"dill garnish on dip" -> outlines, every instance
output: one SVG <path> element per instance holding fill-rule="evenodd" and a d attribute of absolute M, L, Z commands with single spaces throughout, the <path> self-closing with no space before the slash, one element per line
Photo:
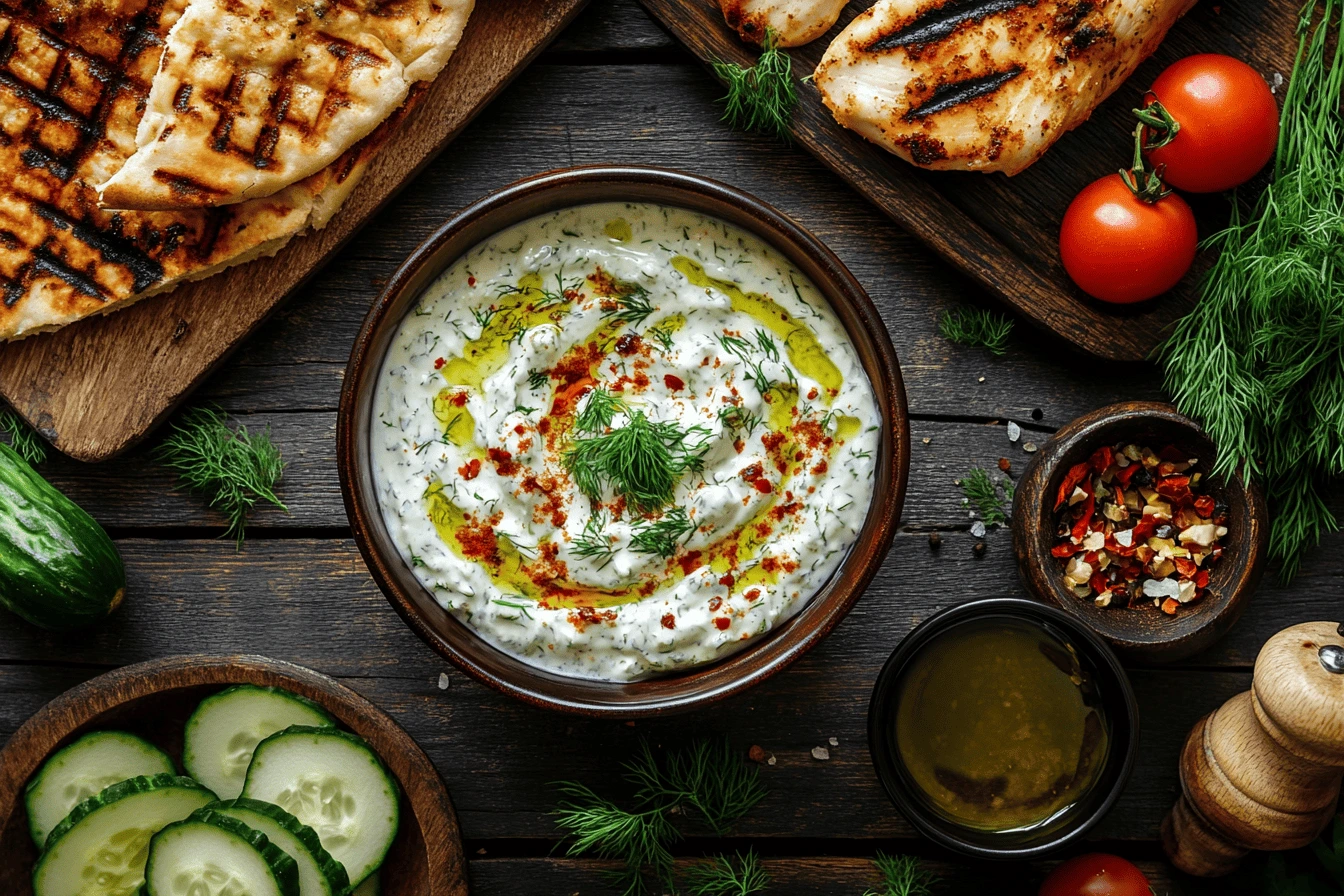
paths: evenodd
<path fill-rule="evenodd" d="M 444 607 L 501 649 L 564 675 L 623 681 L 706 663 L 741 649 L 796 613 L 834 572 L 857 537 L 871 503 L 880 421 L 873 391 L 842 326 L 816 287 L 772 248 L 746 232 L 699 213 L 647 204 L 605 204 L 566 209 L 519 224 L 474 247 L 434 282 L 400 326 L 381 371 L 372 438 L 375 480 L 385 521 L 407 564 Z"/>

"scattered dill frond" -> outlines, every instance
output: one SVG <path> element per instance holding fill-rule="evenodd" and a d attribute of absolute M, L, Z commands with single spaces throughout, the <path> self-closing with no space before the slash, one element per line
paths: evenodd
<path fill-rule="evenodd" d="M 721 100 L 725 105 L 723 118 L 731 127 L 746 131 L 758 131 L 785 141 L 791 141 L 790 124 L 799 99 L 792 75 L 791 57 L 778 47 L 778 36 L 773 28 L 767 28 L 758 60 L 752 68 L 721 60 L 712 63 L 714 72 L 726 85 L 727 93 Z"/>
<path fill-rule="evenodd" d="M 962 506 L 970 506 L 977 510 L 985 525 L 1001 525 L 1007 522 L 1008 516 L 1005 506 L 1010 504 L 1012 497 L 1012 484 L 995 483 L 984 469 L 973 467 L 966 476 L 957 481 L 965 496 Z"/>
<path fill-rule="evenodd" d="M 42 439 L 16 412 L 9 408 L 0 409 L 0 428 L 9 434 L 11 448 L 31 466 L 35 466 L 45 461 L 47 457 L 46 448 Z"/>
<path fill-rule="evenodd" d="M 755 333 L 757 344 L 768 359 L 774 362 L 779 362 L 781 358 L 778 347 L 774 339 L 767 333 L 763 330 L 757 329 Z"/>
<path fill-rule="evenodd" d="M 1218 258 L 1201 283 L 1201 300 L 1178 324 L 1157 354 L 1165 369 L 1165 384 L 1180 409 L 1201 423 L 1218 449 L 1213 474 L 1237 474 L 1263 482 L 1271 504 L 1270 555 L 1281 564 L 1281 576 L 1288 581 L 1298 570 L 1304 552 L 1340 525 L 1325 495 L 1344 472 L 1344 284 L 1340 236 L 1344 231 L 1344 111 L 1339 100 L 1344 83 L 1344 25 L 1338 0 L 1312 1 L 1302 11 L 1297 58 L 1283 102 L 1279 142 L 1271 181 L 1249 211 L 1234 199 L 1230 226 L 1205 241 Z"/>
<path fill-rule="evenodd" d="M 881 889 L 868 889 L 863 896 L 930 896 L 933 887 L 938 881 L 938 877 L 928 870 L 918 858 L 906 855 L 891 856 L 879 851 L 873 861 L 882 877 Z"/>
<path fill-rule="evenodd" d="M 513 295 L 522 295 L 535 293 L 541 296 L 539 300 L 531 304 L 532 310 L 541 310 L 568 302 L 582 284 L 582 279 L 577 279 L 566 282 L 563 277 L 563 267 L 556 275 L 556 287 L 552 289 L 544 286 L 536 287 L 522 287 L 514 285 L 501 285 L 496 293 L 501 298 Z"/>
<path fill-rule="evenodd" d="M 178 474 L 180 484 L 208 497 L 210 506 L 217 508 L 228 520 L 227 535 L 232 535 L 240 549 L 244 538 L 245 521 L 254 506 L 263 500 L 287 511 L 286 507 L 275 494 L 275 488 L 282 476 L 285 465 L 268 432 L 252 435 L 244 425 L 230 430 L 223 412 L 209 406 L 188 409 L 174 425 L 171 432 L 154 451 L 154 458 Z"/>
<path fill-rule="evenodd" d="M 611 560 L 616 550 L 611 537 L 605 531 L 609 521 L 608 513 L 599 509 L 590 515 L 581 534 L 571 540 L 571 551 L 578 556 L 603 561 L 599 568 L 605 567 Z"/>
<path fill-rule="evenodd" d="M 673 333 L 661 325 L 656 325 L 646 331 L 645 335 L 656 341 L 660 346 L 664 352 L 670 352 L 673 348 Z"/>
<path fill-rule="evenodd" d="M 686 872 L 686 888 L 690 896 L 749 896 L 762 891 L 769 885 L 769 877 L 761 866 L 760 859 L 750 848 L 745 855 L 738 852 L 735 861 L 724 855 L 713 856 L 709 861 L 695 865 Z"/>
<path fill-rule="evenodd" d="M 528 369 L 528 384 L 531 389 L 540 391 L 546 389 L 550 380 L 550 375 L 546 370 Z"/>
<path fill-rule="evenodd" d="M 696 524 L 689 519 L 687 511 L 684 507 L 671 507 L 658 520 L 642 520 L 633 527 L 630 547 L 637 552 L 656 555 L 665 558 L 671 558 L 676 552 L 677 546 L 687 540 L 696 530 Z"/>
<path fill-rule="evenodd" d="M 625 867 L 614 875 L 625 896 L 642 896 L 650 892 L 642 870 L 648 866 L 660 882 L 671 882 L 673 859 L 668 845 L 681 837 L 668 819 L 665 806 L 651 806 L 641 811 L 628 811 L 601 797 L 584 785 L 572 782 L 561 782 L 556 785 L 563 799 L 555 812 L 556 824 L 572 838 L 567 850 L 569 856 L 592 854 L 600 858 L 620 860 Z"/>
<path fill-rule="evenodd" d="M 718 418 L 724 427 L 735 433 L 739 433 L 745 437 L 750 435 L 758 425 L 762 423 L 761 416 L 749 411 L 741 405 L 728 405 L 721 408 L 718 413 Z"/>
<path fill-rule="evenodd" d="M 970 347 L 982 347 L 999 356 L 1005 355 L 1008 338 L 1014 328 L 1014 322 L 1006 316 L 986 309 L 961 308 L 944 310 L 938 321 L 938 333 L 951 342 Z"/>
<path fill-rule="evenodd" d="M 615 492 L 624 496 L 633 510 L 642 513 L 658 511 L 671 501 L 677 484 L 684 473 L 700 473 L 704 467 L 704 456 L 710 448 L 708 429 L 698 426 L 684 428 L 673 422 L 652 422 L 640 410 L 631 412 L 625 425 L 610 432 L 575 439 L 564 457 L 565 464 L 581 491 L 594 501 L 599 500 L 604 486 L 610 485 Z"/>
<path fill-rule="evenodd" d="M 471 311 L 473 318 L 483 332 L 490 324 L 498 310 L 493 304 L 489 306 L 474 308 Z"/>
<path fill-rule="evenodd" d="M 622 293 L 607 300 L 613 305 L 603 312 L 601 317 L 629 325 L 633 328 L 637 328 L 657 309 L 650 303 L 648 290 L 641 286 L 631 285 Z"/>
<path fill-rule="evenodd" d="M 753 384 L 759 393 L 763 396 L 772 388 L 773 382 L 763 371 L 763 366 L 756 356 L 756 348 L 753 343 L 741 337 L 724 334 L 719 336 L 719 341 L 723 348 L 743 362 L 746 366 L 748 371 L 748 378 Z"/>
<path fill-rule="evenodd" d="M 708 822 L 711 817 L 702 807 L 709 807 L 715 821 L 710 824 L 719 835 L 764 796 L 764 788 L 757 778 L 757 770 L 725 742 L 698 741 L 686 750 L 673 751 L 661 765 L 645 741 L 634 758 L 624 764 L 623 778 L 636 788 L 632 811 L 621 807 L 581 784 L 566 781 L 555 785 L 564 799 L 554 814 L 558 826 L 572 838 L 566 851 L 569 856 L 588 854 L 620 860 L 625 866 L 616 876 L 625 896 L 642 896 L 650 891 L 643 871 L 647 867 L 664 887 L 673 890 L 671 845 L 683 836 L 670 822 L 683 806 L 697 807 Z M 739 856 L 740 869 L 734 869 L 738 877 L 751 882 L 747 872 L 758 867 L 756 862 Z M 756 890 L 700 890 L 708 895 L 750 893 Z M 718 766 L 711 771 L 705 768 L 706 762 Z"/>
<path fill-rule="evenodd" d="M 575 427 L 578 431 L 591 434 L 604 432 L 612 423 L 617 413 L 629 413 L 629 407 L 621 397 L 603 388 L 599 387 L 591 390 L 585 398 L 583 406 L 576 418 Z"/>

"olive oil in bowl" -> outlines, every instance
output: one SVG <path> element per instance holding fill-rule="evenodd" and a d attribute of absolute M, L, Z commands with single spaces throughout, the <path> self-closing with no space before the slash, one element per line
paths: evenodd
<path fill-rule="evenodd" d="M 909 660 L 897 684 L 894 740 L 899 766 L 914 790 L 934 813 L 958 826 L 991 833 L 1023 832 L 1052 825 L 1091 790 L 1107 762 L 1111 733 L 1092 670 L 1063 635 L 1037 621 L 994 615 L 964 620 L 933 637 Z"/>

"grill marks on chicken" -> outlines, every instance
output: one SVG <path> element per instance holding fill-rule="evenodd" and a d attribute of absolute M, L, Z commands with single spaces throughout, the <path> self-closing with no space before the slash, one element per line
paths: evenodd
<path fill-rule="evenodd" d="M 935 169 L 1019 172 L 1034 162 L 1063 134 L 1085 121 L 1097 105 L 1113 92 L 1154 49 L 1194 0 L 882 0 L 855 18 L 831 45 L 815 72 L 815 83 L 838 122 L 917 165 Z"/>

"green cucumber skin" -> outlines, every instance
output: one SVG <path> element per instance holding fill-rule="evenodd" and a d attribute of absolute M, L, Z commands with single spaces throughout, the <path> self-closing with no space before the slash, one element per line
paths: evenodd
<path fill-rule="evenodd" d="M 88 514 L 53 487 L 7 445 L 0 443 L 0 605 L 35 625 L 49 630 L 66 631 L 98 623 L 118 607 L 127 586 L 122 558 L 103 528 Z"/>
<path fill-rule="evenodd" d="M 106 789 L 99 794 L 89 798 L 76 806 L 65 819 L 52 830 L 47 839 L 43 851 L 48 851 L 71 829 L 91 813 L 109 804 L 135 793 L 173 786 L 198 790 L 205 794 L 213 794 L 191 778 L 166 773 L 149 777 L 143 776 L 129 779 Z"/>
<path fill-rule="evenodd" d="M 150 873 L 154 860 L 154 841 L 178 827 L 196 824 L 206 824 L 227 832 L 244 840 L 260 854 L 270 869 L 282 896 L 299 896 L 297 863 L 288 854 L 270 842 L 265 835 L 252 829 L 236 819 L 218 814 L 207 809 L 200 809 L 188 819 L 166 826 L 151 839 L 149 855 L 146 870 L 146 883 L 144 890 L 151 896 L 157 896 L 149 888 Z"/>
<path fill-rule="evenodd" d="M 148 751 L 160 755 L 169 767 L 174 767 L 171 758 L 159 748 L 138 736 L 127 732 L 107 729 L 89 732 L 49 756 L 25 788 L 25 805 L 28 812 L 30 832 L 40 851 L 44 846 L 46 838 L 39 838 L 30 800 L 33 793 L 43 778 L 44 774 L 53 762 L 59 761 L 65 755 L 87 741 L 110 735 L 114 735 L 137 741 Z"/>
<path fill-rule="evenodd" d="M 335 896 L 341 896 L 349 890 L 349 878 L 344 866 L 333 858 L 322 845 L 316 832 L 282 808 L 271 803 L 244 797 L 212 804 L 199 811 L 213 811 L 225 814 L 230 808 L 266 816 L 293 835 L 308 849 L 326 878 Z"/>

